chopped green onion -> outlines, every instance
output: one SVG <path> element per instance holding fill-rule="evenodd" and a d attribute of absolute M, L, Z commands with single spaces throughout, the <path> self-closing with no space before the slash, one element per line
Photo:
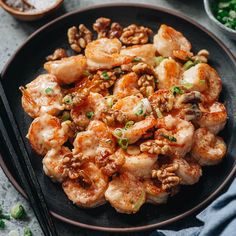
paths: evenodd
<path fill-rule="evenodd" d="M 45 93 L 48 94 L 49 94 L 53 93 L 53 89 L 49 87 L 45 89 Z"/>
<path fill-rule="evenodd" d="M 127 129 L 133 126 L 134 125 L 134 121 L 128 121 L 127 123 L 126 121 L 125 128 L 126 129 Z"/>
<path fill-rule="evenodd" d="M 0 220 L 0 229 L 4 229 L 5 227 L 5 223 L 1 218 Z"/>
<path fill-rule="evenodd" d="M 182 81 L 181 83 L 183 86 L 184 87 L 187 89 L 191 89 L 193 86 L 193 84 L 191 83 L 187 83 L 189 82 Z"/>
<path fill-rule="evenodd" d="M 207 82 L 204 80 L 200 80 L 199 83 L 201 84 L 205 84 Z"/>
<path fill-rule="evenodd" d="M 24 236 L 32 236 L 33 235 L 31 230 L 27 227 L 25 227 L 24 230 Z"/>
<path fill-rule="evenodd" d="M 145 201 L 145 191 L 142 191 L 142 193 L 140 197 L 135 204 L 133 208 L 135 212 L 139 210 L 139 209 Z"/>
<path fill-rule="evenodd" d="M 179 94 L 183 94 L 183 92 L 180 87 L 176 86 L 173 86 L 171 89 L 171 90 L 173 94 L 174 95 Z"/>
<path fill-rule="evenodd" d="M 154 58 L 156 66 L 157 65 L 159 65 L 165 58 L 166 57 L 159 56 Z"/>
<path fill-rule="evenodd" d="M 106 101 L 109 108 L 110 106 L 110 109 L 113 105 L 113 97 L 112 96 L 108 96 L 106 99 Z"/>
<path fill-rule="evenodd" d="M 103 71 L 101 74 L 104 80 L 110 80 L 110 76 L 108 75 L 107 71 Z"/>
<path fill-rule="evenodd" d="M 86 76 L 90 76 L 91 74 L 88 70 L 84 70 L 86 71 L 83 71 L 83 75 Z"/>
<path fill-rule="evenodd" d="M 121 138 L 123 135 L 124 130 L 121 128 L 116 128 L 113 132 L 114 136 L 118 138 Z"/>
<path fill-rule="evenodd" d="M 172 142 L 176 142 L 177 140 L 174 136 L 170 136 L 165 134 L 161 134 L 161 136 L 167 139 Z"/>
<path fill-rule="evenodd" d="M 196 64 L 192 61 L 190 60 L 186 62 L 183 66 L 184 69 L 187 70 Z"/>
<path fill-rule="evenodd" d="M 69 120 L 70 118 L 70 112 L 68 111 L 64 111 L 61 117 L 61 119 L 63 122 Z"/>
<path fill-rule="evenodd" d="M 63 102 L 67 104 L 72 104 L 73 102 L 72 97 L 70 95 L 66 95 L 63 99 Z"/>
<path fill-rule="evenodd" d="M 141 116 L 144 115 L 144 111 L 142 107 L 140 107 L 135 113 L 135 115 Z"/>
<path fill-rule="evenodd" d="M 118 140 L 118 145 L 123 149 L 127 149 L 129 142 L 127 138 L 121 138 L 119 139 Z"/>
<path fill-rule="evenodd" d="M 94 116 L 94 112 L 90 111 L 91 112 L 86 112 L 86 115 L 88 119 L 90 119 Z"/>
<path fill-rule="evenodd" d="M 12 207 L 10 212 L 12 217 L 15 219 L 19 219 L 23 217 L 25 214 L 25 210 L 23 206 L 19 203 L 18 203 Z"/>
<path fill-rule="evenodd" d="M 141 62 L 142 60 L 142 58 L 138 57 L 134 57 L 136 58 L 133 58 L 132 62 Z"/>

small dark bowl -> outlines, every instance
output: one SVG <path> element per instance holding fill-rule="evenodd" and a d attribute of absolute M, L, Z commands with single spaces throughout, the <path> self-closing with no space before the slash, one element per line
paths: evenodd
<path fill-rule="evenodd" d="M 231 29 L 227 27 L 219 21 L 216 18 L 213 12 L 213 4 L 217 1 L 215 0 L 204 0 L 204 4 L 205 10 L 208 16 L 212 21 L 213 22 L 217 25 L 219 29 L 229 37 L 232 39 L 236 40 L 236 30 Z"/>

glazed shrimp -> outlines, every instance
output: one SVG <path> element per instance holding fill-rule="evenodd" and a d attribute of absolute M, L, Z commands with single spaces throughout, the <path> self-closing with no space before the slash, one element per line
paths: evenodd
<path fill-rule="evenodd" d="M 92 70 L 103 69 L 110 69 L 113 67 L 119 66 L 123 64 L 126 64 L 132 61 L 132 57 L 125 55 L 121 55 L 120 52 L 122 45 L 120 41 L 116 38 L 112 39 L 105 38 L 101 38 L 91 42 L 88 44 L 85 50 L 85 55 L 87 59 L 88 68 Z"/>
<path fill-rule="evenodd" d="M 137 73 L 132 72 L 130 73 L 125 75 L 119 79 L 117 81 L 114 86 L 113 95 L 118 98 L 123 98 L 127 96 L 140 94 L 140 92 L 138 88 L 138 78 L 136 74 Z"/>
<path fill-rule="evenodd" d="M 64 162 L 65 158 L 69 158 L 70 159 L 72 158 L 72 154 L 69 148 L 62 146 L 62 147 L 55 149 L 53 149 L 49 150 L 43 159 L 43 169 L 46 175 L 48 176 L 55 181 L 60 182 L 62 182 L 67 176 L 66 167 Z"/>
<path fill-rule="evenodd" d="M 212 103 L 218 100 L 218 98 L 222 88 L 222 83 L 220 78 L 216 71 L 210 66 L 208 64 L 204 63 L 200 63 L 196 65 L 187 70 L 183 73 L 183 78 L 181 82 L 189 91 L 198 91 L 202 93 L 203 97 L 203 101 L 206 103 Z"/>
<path fill-rule="evenodd" d="M 189 122 L 176 117 L 175 118 L 170 115 L 158 120 L 157 125 L 158 129 L 155 133 L 155 139 L 157 142 L 157 146 L 159 141 L 161 146 L 165 145 L 170 147 L 170 151 L 172 155 L 176 155 L 182 157 L 191 150 L 193 137 L 194 133 L 194 129 L 193 125 Z"/>
<path fill-rule="evenodd" d="M 225 107 L 222 103 L 216 102 L 209 107 L 207 108 L 200 106 L 201 112 L 202 112 L 202 116 L 197 121 L 198 125 L 203 128 L 205 127 L 206 128 L 212 133 L 216 135 L 218 133 L 223 129 L 226 123 L 227 117 L 227 112 Z"/>
<path fill-rule="evenodd" d="M 64 106 L 62 104 L 62 97 L 63 97 L 61 89 L 55 76 L 47 74 L 44 74 L 39 76 L 34 80 L 28 84 L 27 83 L 26 88 L 22 87 L 19 88 L 22 92 L 22 107 L 24 108 L 25 112 L 29 114 L 31 117 L 35 118 L 43 114 L 47 113 L 52 115 L 56 115 L 59 111 L 64 109 Z"/>
<path fill-rule="evenodd" d="M 135 58 L 139 58 L 144 62 L 150 65 L 154 65 L 155 64 L 154 57 L 155 59 L 155 54 L 156 50 L 153 44 L 146 44 L 144 45 L 137 45 L 129 47 L 122 49 L 121 50 L 120 54 L 123 55 L 130 56 Z"/>
<path fill-rule="evenodd" d="M 56 148 L 60 147 L 61 146 L 66 142 L 68 138 L 68 134 L 69 126 L 67 122 L 60 123 L 60 120 L 56 117 L 52 116 L 48 114 L 45 114 L 41 116 L 34 119 L 30 126 L 27 136 L 32 147 L 37 153 L 41 155 L 45 155 L 49 149 Z"/>
<path fill-rule="evenodd" d="M 124 173 L 116 177 L 110 182 L 108 187 L 105 193 L 105 197 L 106 199 L 118 212 L 123 213 L 129 214 L 136 213 L 145 202 L 146 198 L 146 194 L 143 185 L 137 178 L 132 175 L 127 173 Z"/>
<path fill-rule="evenodd" d="M 176 171 L 175 170 L 176 175 L 180 177 L 181 181 L 180 184 L 188 185 L 192 185 L 198 182 L 200 178 L 202 175 L 202 171 L 201 166 L 195 161 L 196 160 L 189 155 L 183 158 L 174 158 L 173 163 L 178 165 L 178 167 Z"/>
<path fill-rule="evenodd" d="M 170 194 L 167 190 L 164 190 L 161 186 L 156 183 L 151 179 L 146 179 L 148 180 L 144 180 L 143 183 L 146 193 L 146 202 L 148 202 L 152 204 L 164 204 L 166 203 L 168 198 Z"/>
<path fill-rule="evenodd" d="M 183 35 L 183 34 L 177 31 L 173 28 L 169 26 L 163 24 L 159 29 L 157 34 L 154 37 L 154 45 L 160 55 L 164 57 L 176 57 L 180 59 L 185 60 L 193 55 L 190 51 L 191 49 L 191 45 L 190 43 Z"/>
<path fill-rule="evenodd" d="M 44 65 L 45 70 L 49 73 L 55 75 L 58 80 L 60 83 L 65 84 L 70 84 L 75 82 L 79 80 L 83 74 L 83 73 L 86 69 L 87 66 L 86 59 L 83 55 L 76 55 L 78 56 L 73 56 L 59 60 L 46 62 Z"/>
<path fill-rule="evenodd" d="M 103 122 L 93 120 L 95 121 L 91 121 L 87 129 L 87 131 L 79 132 L 76 137 L 73 144 L 74 145 L 74 149 L 72 151 L 74 156 L 77 156 L 83 160 L 92 159 L 93 159 L 98 156 L 107 156 L 115 152 L 115 143 L 114 138 L 111 133 L 109 129 Z"/>
<path fill-rule="evenodd" d="M 73 107 L 70 112 L 72 120 L 74 121 L 74 123 L 80 127 L 85 128 L 87 127 L 91 120 L 97 120 L 101 119 L 101 116 L 104 111 L 106 111 L 107 108 L 104 97 L 100 94 L 98 93 L 94 93 L 90 92 L 88 96 L 87 96 L 85 100 L 81 105 Z"/>
<path fill-rule="evenodd" d="M 179 64 L 175 61 L 172 59 L 164 59 L 155 69 L 156 73 L 158 76 L 158 88 L 161 89 L 168 89 L 175 85 L 178 85 L 180 80 L 181 68 Z"/>
<path fill-rule="evenodd" d="M 143 99 L 139 96 L 130 95 L 132 96 L 128 96 L 117 101 L 113 107 L 112 106 L 112 110 L 116 110 L 120 112 L 125 116 L 127 120 L 132 121 L 139 121 L 145 118 L 143 117 L 145 116 L 137 115 L 134 108 L 138 107 L 142 100 Z"/>
<path fill-rule="evenodd" d="M 157 160 L 157 155 L 153 154 L 143 153 L 140 152 L 139 147 L 136 147 L 137 150 L 139 150 L 139 153 L 135 154 L 129 154 L 129 150 L 128 152 L 124 152 L 125 158 L 125 162 L 121 168 L 120 171 L 122 173 L 128 172 L 134 176 L 142 178 L 151 178 L 151 173 L 154 168 L 155 165 Z"/>
<path fill-rule="evenodd" d="M 222 161 L 222 160 L 226 153 L 226 145 L 222 138 L 218 137 L 213 134 L 206 128 L 200 128 L 195 131 L 194 135 L 194 139 L 193 146 L 191 151 L 191 155 L 196 159 L 201 166 L 211 165 L 215 165 Z"/>
<path fill-rule="evenodd" d="M 150 129 L 154 127 L 156 124 L 156 120 L 152 117 L 150 116 L 141 121 L 137 122 L 132 126 L 125 130 L 124 130 L 123 134 L 123 138 L 127 139 L 129 144 L 135 143 L 138 140 Z"/>
<path fill-rule="evenodd" d="M 94 164 L 90 162 L 89 163 L 85 163 L 80 169 L 80 173 L 81 175 L 77 178 L 79 179 L 71 180 L 69 179 L 64 182 L 63 182 L 62 186 L 64 191 L 69 199 L 75 204 L 81 207 L 86 208 L 93 208 L 101 205 L 105 203 L 105 201 L 104 194 L 107 188 L 108 180 L 106 176 L 102 174 L 101 170 Z"/>

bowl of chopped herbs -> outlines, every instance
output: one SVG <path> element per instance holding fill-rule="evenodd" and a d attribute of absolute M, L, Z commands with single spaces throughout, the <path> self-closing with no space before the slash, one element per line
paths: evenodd
<path fill-rule="evenodd" d="M 233 39 L 236 39 L 236 0 L 204 0 L 204 5 L 206 12 L 211 20 L 228 36 Z"/>

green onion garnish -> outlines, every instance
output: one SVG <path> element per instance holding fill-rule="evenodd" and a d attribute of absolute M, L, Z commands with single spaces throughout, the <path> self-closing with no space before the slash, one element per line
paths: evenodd
<path fill-rule="evenodd" d="M 207 82 L 204 80 L 199 80 L 200 85 L 201 84 L 205 84 Z"/>
<path fill-rule="evenodd" d="M 70 95 L 66 95 L 63 99 L 63 102 L 67 104 L 72 104 L 73 102 L 72 97 Z"/>
<path fill-rule="evenodd" d="M 23 236 L 32 236 L 33 235 L 31 230 L 27 227 L 24 228 L 24 232 Z"/>
<path fill-rule="evenodd" d="M 83 75 L 86 76 L 90 76 L 91 74 L 88 70 L 84 70 L 86 71 L 83 71 Z"/>
<path fill-rule="evenodd" d="M 193 85 L 192 83 L 187 83 L 189 82 L 182 81 L 181 84 L 182 84 L 184 88 L 189 89 L 190 89 L 194 86 Z"/>
<path fill-rule="evenodd" d="M 134 121 L 128 121 L 127 123 L 126 121 L 125 128 L 126 129 L 127 129 L 134 125 Z"/>
<path fill-rule="evenodd" d="M 156 66 L 157 65 L 159 65 L 165 58 L 166 57 L 159 56 L 154 58 Z"/>
<path fill-rule="evenodd" d="M 186 62 L 183 66 L 184 69 L 187 70 L 196 64 L 192 61 L 190 60 Z"/>
<path fill-rule="evenodd" d="M 104 80 L 110 80 L 110 76 L 108 75 L 107 71 L 103 71 L 101 74 L 101 76 L 102 76 Z"/>
<path fill-rule="evenodd" d="M 113 132 L 114 136 L 118 138 L 121 138 L 123 135 L 123 129 L 121 128 L 116 128 Z"/>
<path fill-rule="evenodd" d="M 113 105 L 113 97 L 112 96 L 108 96 L 106 99 L 106 101 L 109 108 L 110 106 L 110 109 Z"/>
<path fill-rule="evenodd" d="M 86 116 L 89 120 L 90 119 L 94 116 L 94 112 L 90 111 L 91 112 L 86 112 Z"/>
<path fill-rule="evenodd" d="M 134 57 L 136 58 L 133 58 L 132 62 L 141 62 L 142 60 L 142 58 L 138 57 Z"/>
<path fill-rule="evenodd" d="M 68 111 L 64 111 L 61 117 L 62 122 L 66 121 L 70 119 L 70 112 Z"/>
<path fill-rule="evenodd" d="M 127 138 L 121 138 L 119 139 L 118 140 L 118 145 L 123 149 L 127 149 L 129 142 Z"/>
<path fill-rule="evenodd" d="M 19 219 L 23 217 L 25 214 L 25 210 L 23 206 L 19 203 L 18 203 L 12 207 L 10 212 L 12 217 L 15 219 Z"/>
<path fill-rule="evenodd" d="M 174 136 L 170 136 L 165 134 L 161 134 L 161 136 L 167 139 L 172 142 L 176 142 L 177 140 Z"/>
<path fill-rule="evenodd" d="M 171 89 L 172 92 L 174 96 L 177 94 L 183 94 L 183 92 L 180 87 L 176 86 L 173 86 Z"/>
<path fill-rule="evenodd" d="M 45 93 L 48 94 L 49 94 L 53 93 L 53 89 L 49 87 L 45 89 Z"/>

